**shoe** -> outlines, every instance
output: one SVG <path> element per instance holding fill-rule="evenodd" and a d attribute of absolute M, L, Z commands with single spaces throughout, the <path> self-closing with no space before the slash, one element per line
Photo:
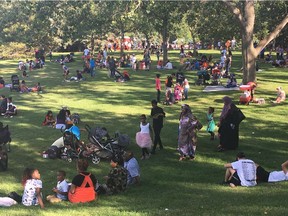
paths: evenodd
<path fill-rule="evenodd" d="M 160 146 L 159 149 L 162 150 L 165 148 L 162 146 Z"/>
<path fill-rule="evenodd" d="M 155 154 L 155 150 L 153 150 L 149 153 L 154 154 Z"/>
<path fill-rule="evenodd" d="M 185 157 L 181 157 L 180 156 L 179 161 L 181 161 L 185 160 Z"/>
<path fill-rule="evenodd" d="M 148 156 L 147 154 L 145 159 L 149 159 L 151 155 L 149 152 Z"/>
<path fill-rule="evenodd" d="M 145 156 L 143 156 L 142 155 L 141 160 L 145 160 Z"/>

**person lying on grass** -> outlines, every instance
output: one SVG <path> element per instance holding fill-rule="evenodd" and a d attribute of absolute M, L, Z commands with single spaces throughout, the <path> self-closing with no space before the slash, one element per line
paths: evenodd
<path fill-rule="evenodd" d="M 240 186 L 244 186 L 248 187 L 257 185 L 256 180 L 256 165 L 252 160 L 248 159 L 245 158 L 245 154 L 243 152 L 239 152 L 236 157 L 236 161 L 234 162 L 225 164 L 224 166 L 226 169 L 224 184 L 229 184 L 231 188 L 232 187 Z"/>
<path fill-rule="evenodd" d="M 257 182 L 266 182 L 270 183 L 284 181 L 288 181 L 288 160 L 281 165 L 282 170 L 280 171 L 273 171 L 269 172 L 267 171 L 262 167 L 258 165 L 257 166 L 256 172 L 257 176 Z"/>

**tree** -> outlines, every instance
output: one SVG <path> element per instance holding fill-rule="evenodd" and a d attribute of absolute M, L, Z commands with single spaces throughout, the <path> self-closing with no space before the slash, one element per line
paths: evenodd
<path fill-rule="evenodd" d="M 263 48 L 274 39 L 275 39 L 288 22 L 288 15 L 286 11 L 284 19 L 265 37 L 258 43 L 257 47 L 254 47 L 253 44 L 254 43 L 253 38 L 255 19 L 255 0 L 236 1 L 238 2 L 226 1 L 222 0 L 227 6 L 229 10 L 233 13 L 236 18 L 238 25 L 240 29 L 242 40 L 242 52 L 243 74 L 243 82 L 244 84 L 250 81 L 256 81 L 256 67 L 255 65 L 257 57 Z"/>
<path fill-rule="evenodd" d="M 148 15 L 148 19 L 153 23 L 154 28 L 162 37 L 163 62 L 167 62 L 168 58 L 168 49 L 167 45 L 171 34 L 175 33 L 175 26 L 179 23 L 180 23 L 187 9 L 186 4 L 185 2 L 163 1 L 157 1 L 153 2 L 150 2 L 147 6 Z"/>

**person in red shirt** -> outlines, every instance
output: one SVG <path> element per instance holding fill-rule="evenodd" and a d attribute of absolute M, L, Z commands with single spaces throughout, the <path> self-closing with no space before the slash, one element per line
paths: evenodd
<path fill-rule="evenodd" d="M 156 74 L 155 82 L 156 86 L 155 85 L 157 92 L 157 102 L 161 102 L 160 101 L 161 87 L 160 74 Z"/>

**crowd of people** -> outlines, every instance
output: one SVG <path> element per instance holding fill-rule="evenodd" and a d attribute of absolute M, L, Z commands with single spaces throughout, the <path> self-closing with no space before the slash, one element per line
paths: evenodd
<path fill-rule="evenodd" d="M 131 151 L 126 151 L 123 156 L 112 157 L 110 161 L 111 169 L 106 177 L 104 176 L 104 183 L 100 184 L 99 179 L 88 170 L 88 161 L 84 159 L 77 159 L 77 173 L 70 184 L 65 179 L 67 173 L 63 170 L 57 171 L 57 183 L 55 188 L 52 188 L 53 194 L 46 197 L 47 202 L 55 203 L 68 200 L 72 203 L 79 203 L 90 202 L 96 200 L 98 195 L 105 194 L 116 194 L 125 191 L 128 186 L 140 184 L 140 168 L 137 160 Z M 224 180 L 224 184 L 228 184 L 232 187 L 241 186 L 254 186 L 259 182 L 275 182 L 288 180 L 288 161 L 282 164 L 282 171 L 278 171 L 268 172 L 253 161 L 245 158 L 245 154 L 242 152 L 237 155 L 237 161 L 223 165 L 226 169 Z M 162 108 L 157 105 L 161 102 L 161 85 L 160 74 L 156 74 L 155 82 L 155 86 L 157 93 L 157 100 L 151 100 L 151 107 L 152 105 L 150 116 L 153 120 L 152 124 L 149 123 L 145 114 L 140 115 L 140 129 L 136 136 L 136 143 L 141 149 L 141 160 L 149 159 L 155 153 L 158 146 L 160 150 L 164 149 L 160 135 L 164 125 L 163 122 L 166 114 Z M 197 133 L 203 126 L 193 112 L 188 104 L 183 104 L 180 111 L 177 144 L 177 150 L 179 153 L 179 161 L 188 160 L 195 161 L 196 153 L 196 149 L 198 142 Z M 234 150 L 238 148 L 239 142 L 239 126 L 241 122 L 245 117 L 241 111 L 232 101 L 232 99 L 227 96 L 223 98 L 224 105 L 219 119 L 218 127 L 219 145 L 217 149 L 219 151 Z M 116 67 L 130 67 L 135 70 L 137 69 L 137 60 L 135 55 L 129 56 L 122 56 L 118 63 L 113 56 L 109 56 L 107 52 L 109 48 L 105 47 L 104 50 L 98 53 L 97 60 L 91 55 L 88 47 L 83 51 L 84 71 L 76 70 L 76 77 L 71 77 L 70 80 L 83 80 L 82 72 L 88 72 L 93 78 L 96 66 L 109 68 L 109 77 L 116 77 Z M 23 195 L 17 198 L 21 197 L 21 203 L 26 206 L 39 205 L 44 209 L 44 203 L 41 191 L 43 186 L 39 170 L 35 168 L 26 168 L 23 173 L 22 184 L 24 188 Z M 189 84 L 188 79 L 180 72 L 166 76 L 165 85 L 165 95 L 164 104 L 170 105 L 176 102 L 188 99 Z M 232 60 L 232 53 L 226 57 L 226 47 L 221 52 L 221 58 L 219 64 L 212 65 L 206 56 L 202 56 L 201 62 L 197 60 L 192 63 L 186 64 L 186 69 L 210 70 L 213 76 L 213 70 L 217 69 L 222 70 L 220 74 L 228 76 Z M 52 111 L 48 110 L 42 125 L 64 130 L 73 125 L 70 110 L 66 108 L 62 108 L 54 119 Z M 1 114 L 8 118 L 17 114 L 17 108 L 12 102 L 12 97 L 6 98 L 3 94 L 1 97 Z M 216 125 L 214 118 L 214 107 L 209 107 L 206 115 L 207 121 L 207 131 L 210 135 L 210 141 L 215 140 L 215 136 Z M 67 56 L 59 61 L 62 66 L 64 79 L 67 80 L 69 75 L 69 69 L 66 65 L 71 59 Z M 151 62 L 150 49 L 145 49 L 143 56 L 146 70 L 150 70 L 151 66 Z M 277 97 L 274 103 L 279 103 L 284 101 L 286 97 L 284 90 L 279 86 L 277 89 Z M 25 79 L 20 83 L 20 89 L 21 93 L 35 91 L 26 86 Z M 174 69 L 172 64 L 169 60 L 165 66 L 160 68 L 170 69 Z M 25 70 L 25 64 L 19 62 L 19 70 Z M 180 55 L 181 58 L 185 57 L 184 49 L 181 46 Z M 40 82 L 34 87 L 38 92 L 41 89 Z M 212 61 L 212 56 L 208 58 Z"/>

